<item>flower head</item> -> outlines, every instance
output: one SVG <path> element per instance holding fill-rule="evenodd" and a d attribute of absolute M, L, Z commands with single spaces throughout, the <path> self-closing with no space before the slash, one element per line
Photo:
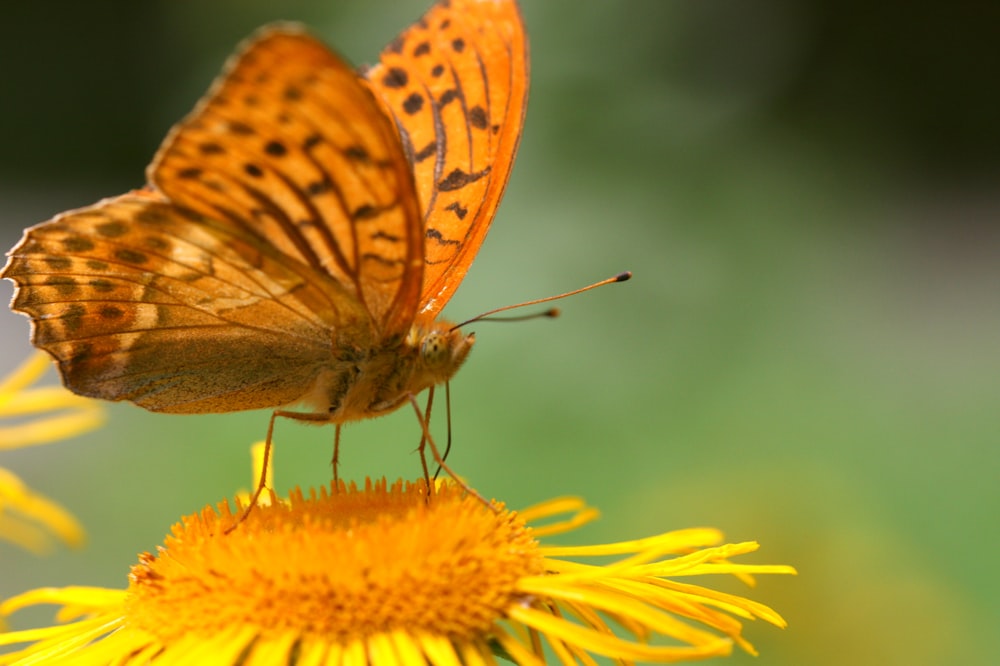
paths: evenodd
<path fill-rule="evenodd" d="M 32 604 L 53 603 L 62 606 L 60 618 L 74 623 L 0 636 L 0 644 L 35 641 L 16 655 L 0 656 L 0 665 L 22 657 L 41 659 L 65 657 L 82 664 L 210 661 L 215 664 L 300 663 L 362 665 L 495 663 L 497 653 L 519 664 L 541 664 L 551 657 L 564 664 L 591 663 L 594 654 L 625 661 L 669 662 L 727 654 L 733 643 L 753 650 L 741 636 L 741 619 L 761 618 L 781 627 L 785 623 L 774 611 L 753 601 L 677 580 L 707 574 L 795 573 L 791 567 L 735 564 L 729 558 L 757 549 L 754 543 L 721 545 L 721 534 L 711 529 L 684 530 L 637 541 L 579 548 L 544 546 L 538 538 L 573 529 L 597 515 L 577 499 L 554 500 L 518 513 L 496 503 L 488 508 L 450 481 L 437 484 L 369 482 L 363 488 L 341 485 L 305 496 L 300 492 L 255 508 L 237 528 L 227 533 L 238 517 L 227 502 L 182 519 L 156 554 L 145 553 L 131 571 L 127 591 L 78 588 L 30 591 L 0 606 L 5 615 Z M 596 556 L 620 558 L 603 566 L 575 561 Z"/>
<path fill-rule="evenodd" d="M 77 396 L 58 386 L 33 386 L 50 365 L 49 356 L 38 351 L 0 383 L 0 451 L 49 443 L 77 435 L 95 428 L 103 422 L 103 410 L 96 402 Z M 54 502 L 34 492 L 10 471 L 0 467 L 0 538 L 35 552 L 44 553 L 53 546 L 50 534 L 70 545 L 79 545 L 83 539 L 83 530 L 70 514 Z"/>

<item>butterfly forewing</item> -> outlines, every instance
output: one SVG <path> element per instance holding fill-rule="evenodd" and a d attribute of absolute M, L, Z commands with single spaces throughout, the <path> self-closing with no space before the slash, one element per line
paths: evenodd
<path fill-rule="evenodd" d="M 524 28 L 516 3 L 511 0 L 454 0 L 437 4 L 382 52 L 379 63 L 365 74 L 372 88 L 384 99 L 398 125 L 413 169 L 425 220 L 425 269 L 420 311 L 433 316 L 442 309 L 464 277 L 487 232 L 507 182 L 521 134 L 527 96 L 528 58 Z"/>
<path fill-rule="evenodd" d="M 403 334 L 413 320 L 419 295 L 423 255 L 422 226 L 413 181 L 395 128 L 353 70 L 325 46 L 292 24 L 266 27 L 234 57 L 206 97 L 168 136 L 149 169 L 149 180 L 173 202 L 246 233 L 265 239 L 282 253 L 334 278 L 366 305 L 381 336 Z"/>

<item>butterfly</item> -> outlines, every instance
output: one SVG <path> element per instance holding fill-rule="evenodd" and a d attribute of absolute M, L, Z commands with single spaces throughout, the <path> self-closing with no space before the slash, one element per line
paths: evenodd
<path fill-rule="evenodd" d="M 32 342 L 54 356 L 65 385 L 77 394 L 114 401 L 126 400 L 158 413 L 212 413 L 269 408 L 277 415 L 337 425 L 337 443 L 341 424 L 389 413 L 452 377 L 468 356 L 475 339 L 437 317 L 463 279 L 488 230 L 508 180 L 522 131 L 528 88 L 528 49 L 523 23 L 515 0 L 442 0 L 384 49 L 377 64 L 361 73 L 295 23 L 267 25 L 246 41 L 192 112 L 169 132 L 147 170 L 148 187 L 64 213 L 27 230 L 0 275 L 16 283 L 12 308 L 32 318 Z M 285 411 L 286 406 L 303 404 L 313 411 Z"/>

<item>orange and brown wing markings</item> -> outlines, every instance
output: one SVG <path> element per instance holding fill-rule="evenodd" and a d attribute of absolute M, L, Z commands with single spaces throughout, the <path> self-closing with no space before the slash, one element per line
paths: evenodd
<path fill-rule="evenodd" d="M 249 40 L 191 114 L 171 131 L 147 172 L 151 182 L 173 202 L 248 235 L 266 240 L 286 255 L 334 278 L 365 304 L 381 336 L 402 333 L 413 321 L 419 297 L 423 251 L 422 224 L 411 174 L 395 127 L 353 69 L 324 45 L 292 24 L 267 27 Z"/>
<path fill-rule="evenodd" d="M 299 399 L 319 372 L 336 362 L 330 350 L 331 323 L 362 336 L 370 320 L 358 300 L 332 280 L 279 253 L 263 242 L 225 231 L 216 224 L 148 193 L 133 193 L 64 214 L 28 230 L 1 274 L 17 284 L 12 307 L 32 317 L 33 343 L 55 356 L 67 386 L 79 394 L 113 400 L 131 400 L 153 411 L 204 412 L 279 406 Z"/>
<path fill-rule="evenodd" d="M 398 125 L 410 159 L 424 213 L 425 269 L 420 312 L 433 317 L 443 308 L 466 273 L 489 228 L 506 185 L 520 139 L 527 97 L 528 59 L 526 35 L 517 5 L 513 0 L 456 0 L 438 3 L 383 51 L 379 63 L 365 73 L 371 87 L 382 97 Z"/>

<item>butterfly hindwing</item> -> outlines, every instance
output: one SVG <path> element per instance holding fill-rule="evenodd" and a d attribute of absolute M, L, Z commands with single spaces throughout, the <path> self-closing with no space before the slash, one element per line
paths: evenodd
<path fill-rule="evenodd" d="M 346 328 L 368 325 L 368 315 L 354 297 L 250 236 L 233 234 L 191 212 L 180 210 L 153 192 L 136 192 L 63 214 L 26 232 L 25 238 L 13 251 L 4 275 L 19 283 L 12 306 L 33 319 L 33 342 L 55 356 L 67 386 L 79 394 L 113 400 L 127 399 L 154 411 L 185 412 L 229 411 L 295 402 L 308 388 L 317 374 L 337 361 L 331 357 L 329 321 Z"/>

